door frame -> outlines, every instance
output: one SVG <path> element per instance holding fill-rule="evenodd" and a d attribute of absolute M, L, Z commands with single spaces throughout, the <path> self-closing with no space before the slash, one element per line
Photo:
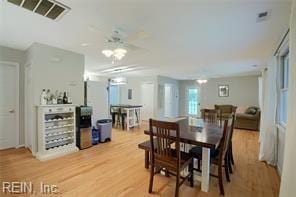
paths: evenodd
<path fill-rule="evenodd" d="M 19 106 L 19 74 L 19 63 L 15 62 L 5 61 L 0 61 L 1 64 L 6 64 L 11 66 L 15 66 L 16 70 L 16 81 L 17 79 L 16 88 L 16 103 L 15 107 L 16 107 L 15 111 L 16 117 L 16 144 L 15 148 L 17 148 L 21 146 L 20 143 L 20 138 L 19 140 L 20 134 L 20 128 L 19 124 L 20 119 Z"/>
<path fill-rule="evenodd" d="M 33 107 L 33 96 L 32 92 L 33 85 L 31 80 L 31 92 L 28 92 L 28 80 L 27 82 L 28 76 L 28 69 L 32 69 L 32 68 L 31 64 L 26 64 L 24 70 L 24 81 L 25 79 L 24 88 L 24 111 L 25 115 L 24 120 L 24 143 L 25 147 L 30 149 L 33 154 L 33 142 L 34 140 L 33 135 L 32 118 L 34 117 L 30 116 L 34 114 L 32 109 Z M 28 142 L 28 135 L 30 131 L 30 145 Z M 28 104 L 28 100 L 31 100 L 30 105 Z M 31 114 L 30 112 L 31 109 Z M 31 71 L 32 73 L 32 70 Z"/>

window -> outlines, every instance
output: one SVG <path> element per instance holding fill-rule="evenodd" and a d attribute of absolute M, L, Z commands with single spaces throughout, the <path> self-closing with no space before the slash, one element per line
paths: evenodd
<path fill-rule="evenodd" d="M 198 90 L 195 88 L 189 88 L 188 91 L 188 114 L 191 115 L 198 115 Z"/>
<path fill-rule="evenodd" d="M 288 96 L 288 92 L 289 70 L 289 53 L 287 53 L 281 57 L 280 74 L 280 87 L 279 112 L 279 123 L 284 126 L 287 124 L 287 114 Z"/>

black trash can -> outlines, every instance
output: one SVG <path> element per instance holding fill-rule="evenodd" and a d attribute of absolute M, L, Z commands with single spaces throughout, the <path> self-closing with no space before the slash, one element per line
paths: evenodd
<path fill-rule="evenodd" d="M 111 141 L 112 133 L 112 120 L 110 119 L 102 119 L 97 121 L 97 127 L 99 131 L 100 137 L 99 136 L 100 142 L 102 142 Z"/>

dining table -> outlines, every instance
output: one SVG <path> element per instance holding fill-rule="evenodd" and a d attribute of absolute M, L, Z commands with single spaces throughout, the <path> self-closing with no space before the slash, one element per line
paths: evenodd
<path fill-rule="evenodd" d="M 183 143 L 202 147 L 202 169 L 201 176 L 195 175 L 200 182 L 201 180 L 201 189 L 204 193 L 209 191 L 210 173 L 210 151 L 214 149 L 218 148 L 223 135 L 223 127 L 219 123 L 215 123 L 207 122 L 202 119 L 191 118 L 185 117 L 179 118 L 170 118 L 156 119 L 169 122 L 178 122 L 179 126 L 180 136 L 180 142 Z M 171 136 L 172 140 L 176 139 L 176 133 L 171 131 Z M 144 130 L 145 135 L 150 135 L 150 130 Z"/>

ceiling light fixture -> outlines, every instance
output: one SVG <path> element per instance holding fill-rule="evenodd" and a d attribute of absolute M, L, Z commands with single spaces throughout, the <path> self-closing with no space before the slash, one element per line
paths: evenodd
<path fill-rule="evenodd" d="M 102 52 L 105 56 L 109 58 L 112 57 L 114 61 L 115 60 L 120 60 L 126 55 L 127 51 L 127 50 L 123 48 L 119 48 L 119 47 L 113 50 L 107 49 L 102 50 Z"/>
<path fill-rule="evenodd" d="M 111 78 L 110 81 L 110 85 L 123 85 L 127 84 L 127 78 L 125 77 L 114 77 L 116 78 Z"/>
<path fill-rule="evenodd" d="M 207 79 L 200 79 L 196 80 L 199 84 L 202 84 L 207 83 Z"/>

